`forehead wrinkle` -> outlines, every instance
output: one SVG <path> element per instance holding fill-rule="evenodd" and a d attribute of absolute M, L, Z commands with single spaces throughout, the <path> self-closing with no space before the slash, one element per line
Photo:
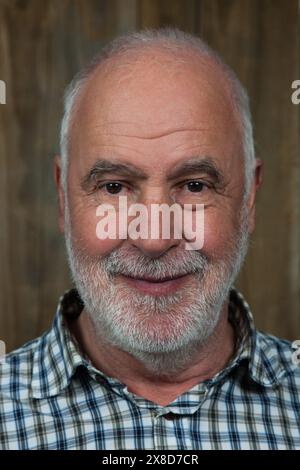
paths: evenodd
<path fill-rule="evenodd" d="M 148 67 L 147 57 L 145 51 L 138 51 L 139 55 L 136 51 L 130 51 L 130 61 L 124 61 L 125 56 L 124 55 L 113 57 L 106 63 L 100 65 L 89 79 L 83 88 L 77 100 L 77 110 L 80 110 L 80 101 L 83 105 L 85 101 L 86 91 L 90 91 L 97 82 L 101 84 L 101 79 L 104 80 L 104 87 L 109 86 L 106 94 L 105 92 L 102 98 L 103 99 L 107 100 L 106 106 L 110 109 L 109 101 L 114 101 L 115 93 L 119 91 L 112 88 L 109 82 L 106 78 L 116 80 L 117 76 L 117 72 L 119 69 L 119 77 L 121 80 L 120 70 L 126 70 L 126 67 L 132 66 L 132 59 L 136 67 L 139 68 L 146 63 Z M 208 82 L 210 86 L 209 94 L 212 94 L 213 90 L 213 86 L 210 82 L 207 73 L 208 69 L 214 68 L 215 72 L 213 81 L 215 82 L 220 73 L 224 73 L 219 66 L 206 58 L 202 57 L 200 59 L 198 54 L 193 53 L 194 58 L 196 54 L 199 60 L 202 59 L 202 65 L 205 64 L 205 70 L 199 68 L 195 71 L 195 64 L 191 63 L 191 56 L 185 51 L 182 57 L 183 63 L 191 64 L 194 72 L 192 75 L 193 80 L 197 79 Z M 159 131 L 155 134 L 149 135 L 142 134 L 138 135 L 135 128 L 132 134 L 123 132 L 120 134 L 106 132 L 106 135 L 125 137 L 133 137 L 139 139 L 153 140 L 157 138 L 164 137 L 174 132 L 178 132 L 179 133 L 187 130 L 192 131 L 202 131 L 209 132 L 209 128 L 202 127 L 204 128 L 191 129 L 190 127 L 187 129 L 181 129 L 175 128 L 174 131 L 170 129 Z M 226 80 L 220 80 L 221 85 L 220 86 L 224 92 L 220 93 L 215 92 L 216 100 L 224 102 L 227 108 L 229 107 L 233 110 L 234 108 L 231 95 L 228 93 L 229 85 Z M 153 63 L 163 68 L 166 64 L 161 62 L 161 53 L 160 58 L 153 56 Z M 124 124 L 127 126 L 137 127 L 134 122 L 130 122 L 123 120 L 116 121 L 116 124 Z M 169 58 L 175 68 L 178 69 L 178 63 L 174 65 L 174 59 L 170 57 L 170 51 L 164 52 L 165 57 Z M 122 78 L 127 79 L 131 76 L 133 81 L 136 78 L 132 68 L 127 72 L 132 74 Z M 96 129 L 109 125 L 110 120 L 95 126 Z M 232 116 L 234 112 L 229 114 Z M 159 122 L 156 126 L 160 126 Z M 199 76 L 196 75 L 199 71 Z M 109 76 L 106 77 L 106 72 Z M 165 118 L 162 124 L 165 123 Z M 78 117 L 74 120 L 77 121 Z M 87 111 L 91 112 L 90 109 Z M 170 85 L 172 88 L 172 83 Z"/>
<path fill-rule="evenodd" d="M 123 137 L 124 137 L 149 140 L 157 139 L 171 135 L 176 133 L 187 132 L 197 132 L 208 131 L 214 132 L 214 130 L 207 128 L 172 128 L 174 129 L 169 129 L 158 134 L 153 135 L 139 135 L 127 133 L 126 134 L 110 132 L 103 133 L 104 136 Z M 138 125 L 136 124 L 131 123 L 136 127 Z"/>
<path fill-rule="evenodd" d="M 189 73 L 194 81 L 198 79 L 203 82 L 203 80 L 210 85 L 212 75 L 214 78 L 213 82 L 221 83 L 222 87 L 218 86 L 218 92 L 222 88 L 227 96 L 229 95 L 230 84 L 222 68 L 212 59 L 206 56 L 202 56 L 197 52 L 186 49 L 178 51 L 166 50 L 160 46 L 151 45 L 150 47 L 144 47 L 120 53 L 108 59 L 99 65 L 90 76 L 87 82 L 83 87 L 81 95 L 77 99 L 78 102 L 84 98 L 84 91 L 89 92 L 95 81 L 100 83 L 100 87 L 107 85 L 111 88 L 112 83 L 118 89 L 123 81 L 128 82 L 132 82 L 136 79 L 137 73 L 140 75 L 152 68 L 156 71 L 159 69 L 159 78 L 161 78 L 161 69 L 166 70 L 174 79 L 174 74 L 177 70 L 184 78 Z M 183 63 L 187 66 L 184 71 L 182 67 Z M 220 93 L 218 93 L 218 99 L 220 99 Z M 187 78 L 187 85 L 190 83 Z M 156 50 L 156 55 L 152 52 Z M 149 62 L 149 55 L 151 59 Z M 172 87 L 172 80 L 170 84 Z"/>

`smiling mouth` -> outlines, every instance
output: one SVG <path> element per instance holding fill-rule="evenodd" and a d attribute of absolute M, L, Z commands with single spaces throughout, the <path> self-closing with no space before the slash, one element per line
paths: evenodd
<path fill-rule="evenodd" d="M 191 276 L 191 273 L 187 273 L 174 276 L 170 277 L 170 276 L 157 279 L 149 276 L 137 277 L 129 276 L 121 274 L 121 277 L 130 287 L 135 289 L 144 294 L 151 295 L 163 295 L 172 294 L 183 286 Z"/>
<path fill-rule="evenodd" d="M 183 277 L 187 275 L 189 273 L 183 273 L 185 274 L 180 274 L 175 276 L 169 277 L 171 276 L 160 278 L 155 278 L 148 276 L 138 277 L 131 276 L 129 275 L 125 277 L 128 277 L 130 279 L 132 279 L 138 281 L 145 281 L 151 283 L 162 283 L 175 280 Z"/>

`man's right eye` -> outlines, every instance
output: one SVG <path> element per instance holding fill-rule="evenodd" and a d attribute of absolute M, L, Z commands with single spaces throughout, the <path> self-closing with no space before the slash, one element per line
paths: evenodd
<path fill-rule="evenodd" d="M 123 183 L 116 181 L 111 181 L 107 182 L 100 182 L 96 183 L 94 187 L 94 191 L 101 191 L 102 194 L 111 195 L 116 195 L 127 189 L 127 185 L 126 187 Z"/>
<path fill-rule="evenodd" d="M 123 186 L 121 183 L 117 182 L 108 182 L 110 183 L 105 183 L 105 185 L 103 186 L 109 194 L 117 194 L 122 191 Z"/>

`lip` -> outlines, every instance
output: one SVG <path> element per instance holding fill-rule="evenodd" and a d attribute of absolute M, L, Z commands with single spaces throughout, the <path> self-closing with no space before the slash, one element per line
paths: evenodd
<path fill-rule="evenodd" d="M 176 291 L 186 283 L 191 274 L 186 274 L 175 277 L 177 278 L 166 278 L 162 280 L 156 280 L 149 278 L 144 278 L 140 279 L 127 276 L 123 275 L 120 275 L 125 281 L 128 284 L 132 287 L 136 289 L 140 292 L 145 294 L 157 296 L 170 294 Z"/>

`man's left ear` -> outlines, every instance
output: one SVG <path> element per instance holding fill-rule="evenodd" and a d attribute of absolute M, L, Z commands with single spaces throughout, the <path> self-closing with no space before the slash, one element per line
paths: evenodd
<path fill-rule="evenodd" d="M 256 159 L 255 161 L 254 176 L 250 192 L 248 198 L 247 206 L 248 208 L 248 215 L 249 231 L 250 235 L 254 230 L 255 226 L 255 199 L 257 190 L 259 189 L 262 184 L 263 178 L 263 163 L 260 159 Z"/>

